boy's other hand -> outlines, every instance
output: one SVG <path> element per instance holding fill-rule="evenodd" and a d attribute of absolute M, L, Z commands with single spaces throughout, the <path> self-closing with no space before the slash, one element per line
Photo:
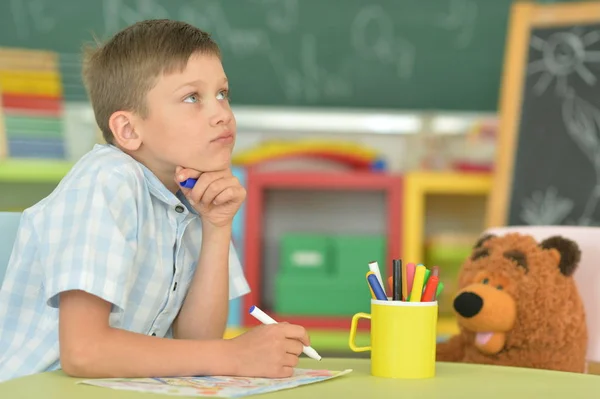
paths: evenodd
<path fill-rule="evenodd" d="M 179 186 L 190 203 L 201 216 L 203 223 L 208 223 L 216 227 L 221 227 L 232 223 L 233 218 L 240 207 L 246 196 L 246 191 L 237 178 L 232 174 L 231 169 L 221 171 L 201 172 L 191 169 L 176 167 L 175 181 L 179 184 L 189 178 L 197 179 L 195 186 L 190 189 Z"/>
<path fill-rule="evenodd" d="M 284 378 L 292 376 L 294 368 L 298 363 L 299 357 L 303 350 L 303 345 L 310 346 L 310 341 L 306 330 L 301 326 L 285 323 L 258 326 L 239 336 L 230 340 L 233 350 L 232 359 L 236 359 L 235 375 L 250 377 L 277 378 Z"/>

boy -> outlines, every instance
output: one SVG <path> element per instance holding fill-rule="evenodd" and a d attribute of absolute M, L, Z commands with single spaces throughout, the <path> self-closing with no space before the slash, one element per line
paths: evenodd
<path fill-rule="evenodd" d="M 222 340 L 227 318 L 228 300 L 244 294 L 249 290 L 231 242 L 232 219 L 246 195 L 229 168 L 236 132 L 235 120 L 229 105 L 227 80 L 221 64 L 219 48 L 206 33 L 187 24 L 168 20 L 149 20 L 132 25 L 89 54 L 84 65 L 84 78 L 98 124 L 108 144 L 96 146 L 79 161 L 49 196 L 24 212 L 0 296 L 0 380 L 61 368 L 69 375 L 86 378 L 209 375 L 230 375 L 268 377 L 290 376 L 304 345 L 311 345 L 304 328 L 286 323 L 258 327 L 231 340 Z M 199 179 L 192 189 L 183 188 L 178 184 L 189 178 Z"/>

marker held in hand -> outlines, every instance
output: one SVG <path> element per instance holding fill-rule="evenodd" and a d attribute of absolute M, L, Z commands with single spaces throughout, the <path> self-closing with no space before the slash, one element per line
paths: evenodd
<path fill-rule="evenodd" d="M 253 305 L 249 308 L 249 313 L 263 324 L 278 324 L 277 322 L 257 307 Z M 322 358 L 312 347 L 308 346 L 303 346 L 303 352 L 309 357 L 316 360 L 320 361 Z"/>

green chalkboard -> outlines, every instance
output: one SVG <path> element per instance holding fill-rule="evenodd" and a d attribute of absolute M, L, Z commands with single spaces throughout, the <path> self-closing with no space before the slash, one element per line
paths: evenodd
<path fill-rule="evenodd" d="M 67 101 L 87 100 L 80 79 L 80 51 L 82 43 L 91 40 L 93 34 L 103 39 L 132 22 L 149 18 L 168 18 L 184 20 L 211 32 L 222 48 L 225 69 L 230 79 L 234 104 L 337 107 L 495 111 L 497 104 L 510 0 L 182 0 L 1 0 L 0 5 L 0 45 L 59 51 Z"/>

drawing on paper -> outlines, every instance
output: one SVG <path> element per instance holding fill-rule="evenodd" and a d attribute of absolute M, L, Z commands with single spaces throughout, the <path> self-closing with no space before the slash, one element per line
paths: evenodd
<path fill-rule="evenodd" d="M 216 376 L 169 378 L 126 378 L 83 380 L 78 383 L 120 390 L 126 390 L 142 392 L 149 392 L 177 396 L 216 397 L 235 398 L 271 392 L 298 387 L 304 385 L 320 382 L 341 376 L 350 373 L 351 369 L 341 371 L 296 369 L 292 377 L 279 379 L 238 377 Z"/>

